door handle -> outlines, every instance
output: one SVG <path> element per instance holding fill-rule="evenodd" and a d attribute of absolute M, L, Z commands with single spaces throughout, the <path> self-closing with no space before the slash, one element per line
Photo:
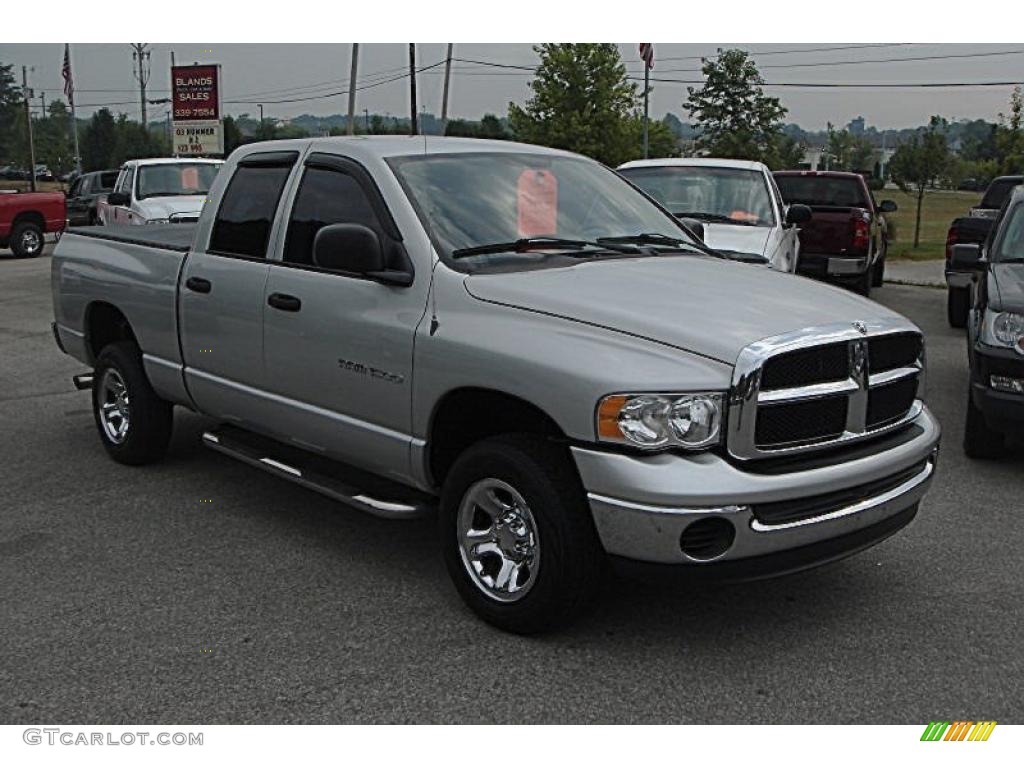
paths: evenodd
<path fill-rule="evenodd" d="M 268 298 L 268 303 L 270 306 L 283 311 L 296 312 L 300 311 L 301 307 L 301 300 L 297 297 L 285 294 L 277 293 L 271 293 Z"/>
<path fill-rule="evenodd" d="M 212 289 L 212 284 L 210 281 L 203 278 L 193 276 L 187 279 L 185 285 L 190 290 L 199 293 L 210 293 Z"/>

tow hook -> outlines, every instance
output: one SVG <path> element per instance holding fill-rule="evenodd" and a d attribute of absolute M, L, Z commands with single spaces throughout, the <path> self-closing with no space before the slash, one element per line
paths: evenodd
<path fill-rule="evenodd" d="M 90 373 L 79 374 L 72 377 L 73 383 L 77 390 L 86 390 L 92 388 L 93 380 L 93 375 L 90 371 Z"/>

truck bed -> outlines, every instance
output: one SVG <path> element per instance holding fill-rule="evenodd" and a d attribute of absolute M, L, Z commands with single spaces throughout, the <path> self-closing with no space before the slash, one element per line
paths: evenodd
<path fill-rule="evenodd" d="M 75 227 L 68 229 L 70 233 L 81 236 L 183 252 L 190 250 L 197 223 L 180 223 L 178 224 L 155 224 L 142 226 L 122 225 Z"/>

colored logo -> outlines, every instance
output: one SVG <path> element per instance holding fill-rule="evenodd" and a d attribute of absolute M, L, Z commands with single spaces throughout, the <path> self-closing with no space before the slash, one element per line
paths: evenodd
<path fill-rule="evenodd" d="M 987 741 L 996 725 L 996 721 L 956 721 L 952 722 L 946 721 L 934 721 L 929 723 L 921 737 L 920 741 Z"/>

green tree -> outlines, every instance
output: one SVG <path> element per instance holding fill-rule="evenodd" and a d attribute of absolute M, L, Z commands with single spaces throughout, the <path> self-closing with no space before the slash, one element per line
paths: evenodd
<path fill-rule="evenodd" d="M 244 143 L 244 139 L 240 130 L 234 118 L 230 116 L 226 116 L 223 121 L 224 152 L 226 157 L 239 146 Z"/>
<path fill-rule="evenodd" d="M 764 95 L 764 81 L 755 65 L 746 52 L 738 49 L 720 50 L 717 59 L 704 59 L 702 69 L 705 79 L 704 85 L 698 89 L 688 87 L 689 98 L 683 105 L 700 132 L 696 147 L 714 156 L 756 160 L 769 159 L 782 131 L 782 119 L 787 112 L 778 99 Z"/>
<path fill-rule="evenodd" d="M 888 166 L 890 177 L 905 193 L 916 193 L 916 218 L 914 240 L 914 248 L 918 248 L 922 207 L 926 189 L 935 185 L 936 181 L 945 173 L 950 161 L 950 157 L 945 130 L 947 122 L 938 116 L 933 116 L 928 126 L 898 146 Z"/>
<path fill-rule="evenodd" d="M 80 150 L 82 154 L 83 166 L 83 171 L 94 171 L 115 168 L 115 147 L 117 140 L 117 130 L 115 120 L 110 110 L 104 107 L 95 112 L 85 128 L 80 135 Z"/>
<path fill-rule="evenodd" d="M 0 63 L 0 161 L 9 162 L 15 159 L 20 153 L 19 142 L 18 121 L 24 122 L 23 102 L 20 88 L 17 86 L 13 70 L 13 65 Z"/>
<path fill-rule="evenodd" d="M 794 137 L 780 133 L 770 144 L 767 154 L 763 161 L 773 170 L 796 169 L 804 163 L 805 146 Z"/>
<path fill-rule="evenodd" d="M 832 123 L 827 123 L 827 140 L 825 151 L 828 157 L 828 166 L 830 170 L 863 172 L 872 170 L 876 159 L 877 153 L 874 146 L 866 136 L 855 134 L 848 129 L 836 131 Z"/>
<path fill-rule="evenodd" d="M 70 171 L 74 166 L 73 151 L 70 134 L 71 123 L 69 110 L 62 101 L 54 100 L 49 106 L 47 116 L 35 121 L 34 125 L 37 162 L 47 165 L 52 172 L 59 175 Z"/>
<path fill-rule="evenodd" d="M 994 142 L 997 156 L 999 160 L 1001 174 L 1019 174 L 1024 172 L 1024 100 L 1020 86 L 1014 89 L 1011 96 L 1010 115 L 999 114 L 999 123 L 995 131 Z"/>
<path fill-rule="evenodd" d="M 510 103 L 508 119 L 511 130 L 518 140 L 577 152 L 614 166 L 636 155 L 636 138 L 632 123 L 637 104 L 636 85 L 630 82 L 616 46 L 608 43 L 549 44 L 534 47 L 541 61 L 530 84 L 532 95 L 523 107 Z"/>

